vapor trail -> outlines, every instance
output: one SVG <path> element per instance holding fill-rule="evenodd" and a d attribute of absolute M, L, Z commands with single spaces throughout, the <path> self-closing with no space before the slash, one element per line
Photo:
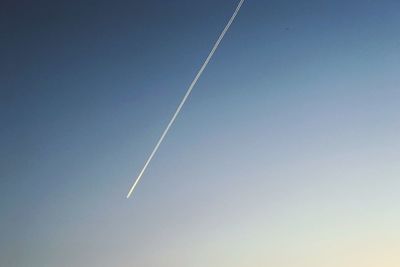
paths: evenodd
<path fill-rule="evenodd" d="M 222 32 L 213 47 L 200 69 L 192 82 L 189 87 L 187 91 L 176 110 L 173 116 L 167 126 L 150 155 L 141 171 L 127 194 L 127 198 L 129 198 L 137 185 L 146 169 L 163 141 L 170 128 L 174 122 L 180 111 L 198 80 L 202 74 L 219 45 L 237 15 L 244 1 L 245 0 L 241 0 L 233 14 Z"/>

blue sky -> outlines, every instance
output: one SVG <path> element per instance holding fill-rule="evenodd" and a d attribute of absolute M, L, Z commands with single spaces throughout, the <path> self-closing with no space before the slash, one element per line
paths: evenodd
<path fill-rule="evenodd" d="M 400 142 L 398 136 L 400 129 L 400 38 L 400 3 L 396 1 L 245 1 L 241 11 L 200 80 L 131 199 L 125 200 L 126 193 L 193 78 L 234 9 L 237 1 L 152 1 L 70 1 L 6 2 L 1 12 L 1 93 L 0 210 L 0 265 L 15 267 L 79 266 L 241 266 L 312 267 L 399 266 L 400 216 L 398 210 L 400 183 Z"/>

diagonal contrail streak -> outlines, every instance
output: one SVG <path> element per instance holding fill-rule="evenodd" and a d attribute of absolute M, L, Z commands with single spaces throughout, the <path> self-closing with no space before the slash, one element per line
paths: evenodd
<path fill-rule="evenodd" d="M 202 74 L 219 45 L 237 15 L 244 1 L 245 0 L 241 0 L 233 14 L 222 32 L 213 47 L 200 69 L 192 82 L 189 87 L 187 91 L 176 110 L 174 114 L 161 136 L 142 169 L 129 191 L 126 198 L 129 198 L 137 185 L 148 166 L 168 132 L 170 128 L 179 114 L 182 108 L 195 85 Z"/>

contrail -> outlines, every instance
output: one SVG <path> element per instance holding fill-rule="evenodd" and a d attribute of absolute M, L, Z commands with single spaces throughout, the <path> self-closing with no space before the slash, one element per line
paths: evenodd
<path fill-rule="evenodd" d="M 137 185 L 148 166 L 158 149 L 176 118 L 179 114 L 181 110 L 192 90 L 195 85 L 202 74 L 219 45 L 237 15 L 244 1 L 245 0 L 241 0 L 236 8 L 236 9 L 222 32 L 213 47 L 200 69 L 192 82 L 189 87 L 187 91 L 176 110 L 174 114 L 161 136 L 142 169 L 129 191 L 126 198 L 129 198 Z"/>

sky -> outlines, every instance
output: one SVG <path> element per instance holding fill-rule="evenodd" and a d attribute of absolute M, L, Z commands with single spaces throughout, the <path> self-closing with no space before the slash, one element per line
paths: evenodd
<path fill-rule="evenodd" d="M 126 200 L 126 194 L 199 68 L 236 7 L 237 0 L 64 1 L 6 1 L 1 2 L 0 15 L 0 266 L 17 267 L 88 267 L 162 266 L 275 267 L 398 267 L 400 263 L 400 138 L 400 28 L 400 1 L 344 0 L 335 1 L 307 0 L 245 1 L 240 12 L 130 199 Z"/>

